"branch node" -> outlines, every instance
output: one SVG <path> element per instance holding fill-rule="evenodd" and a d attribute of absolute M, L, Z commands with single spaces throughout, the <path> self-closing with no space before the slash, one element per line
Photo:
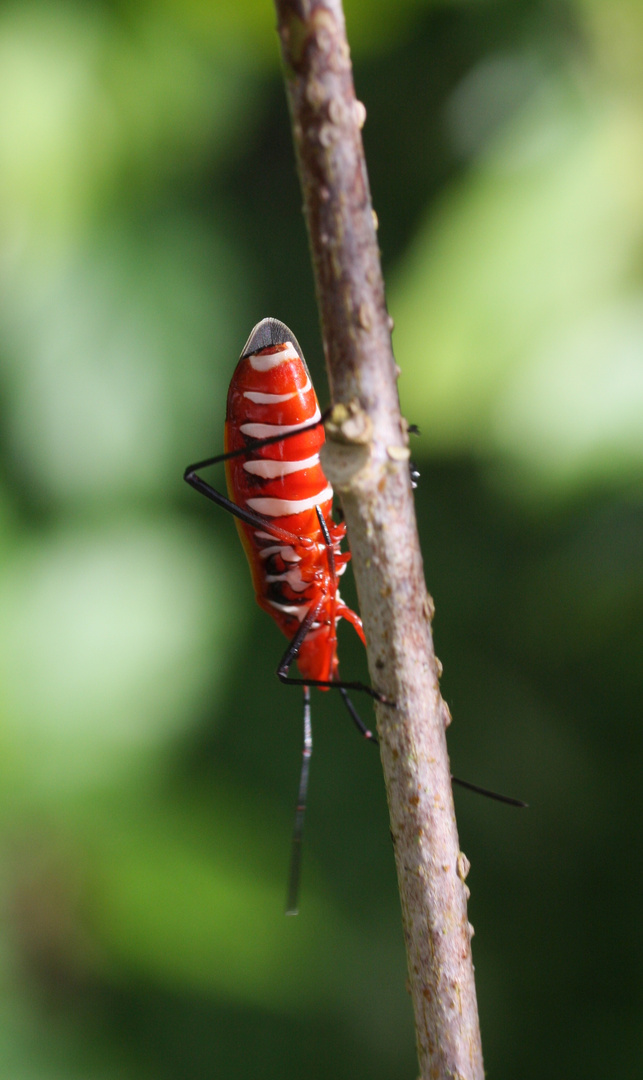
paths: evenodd
<path fill-rule="evenodd" d="M 457 870 L 458 876 L 463 883 L 466 879 L 470 870 L 471 864 L 464 852 L 460 851 L 458 855 L 457 864 Z"/>
<path fill-rule="evenodd" d="M 409 447 L 393 445 L 387 447 L 387 456 L 393 461 L 406 461 L 410 459 L 410 452 Z"/>
<path fill-rule="evenodd" d="M 360 129 L 362 129 L 366 120 L 367 112 L 364 103 L 356 99 L 353 107 L 354 109 L 355 121 Z"/>
<path fill-rule="evenodd" d="M 336 490 L 344 495 L 360 486 L 367 476 L 371 459 L 373 425 L 369 416 L 362 410 L 357 401 L 351 401 L 348 406 L 342 403 L 335 405 L 325 426 L 327 439 L 321 450 L 321 460 L 325 475 Z"/>
<path fill-rule="evenodd" d="M 334 406 L 325 426 L 329 440 L 346 445 L 367 445 L 372 442 L 373 426 L 371 419 L 361 407 L 357 399 L 353 399 L 348 405 L 340 403 Z"/>

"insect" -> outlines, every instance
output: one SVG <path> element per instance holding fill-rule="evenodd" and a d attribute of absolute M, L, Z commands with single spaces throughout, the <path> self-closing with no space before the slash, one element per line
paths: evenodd
<path fill-rule="evenodd" d="M 347 527 L 332 520 L 333 491 L 322 470 L 318 452 L 326 439 L 319 405 L 300 346 L 287 325 L 269 317 L 256 325 L 243 349 L 228 392 L 225 428 L 225 453 L 188 466 L 184 474 L 186 482 L 233 514 L 250 566 L 257 602 L 274 620 L 290 641 L 277 670 L 280 681 L 304 687 L 304 739 L 299 791 L 293 836 L 286 914 L 297 913 L 302 841 L 312 745 L 310 687 L 338 690 L 356 727 L 368 741 L 378 742 L 358 715 L 347 691 L 362 691 L 383 702 L 384 696 L 361 682 L 342 682 L 338 680 L 337 625 L 342 618 L 351 624 L 365 645 L 361 618 L 341 600 L 338 582 L 351 557 L 340 549 Z M 228 499 L 203 480 L 197 471 L 225 460 Z M 287 674 L 296 659 L 300 674 L 298 679 Z"/>
<path fill-rule="evenodd" d="M 310 687 L 338 690 L 355 726 L 366 739 L 377 744 L 375 736 L 362 721 L 347 692 L 360 691 L 385 704 L 392 705 L 380 692 L 359 681 L 338 680 L 337 625 L 341 618 L 350 623 L 366 645 L 362 621 L 341 599 L 338 582 L 351 557 L 340 549 L 347 526 L 332 519 L 333 490 L 323 472 L 318 454 L 325 440 L 323 418 L 298 340 L 283 322 L 267 317 L 254 327 L 242 351 L 229 387 L 225 425 L 225 452 L 188 466 L 183 478 L 198 491 L 234 515 L 250 567 L 257 603 L 272 617 L 289 641 L 276 672 L 282 682 L 303 687 L 304 736 L 298 798 L 293 832 L 286 914 L 297 914 L 302 842 L 312 745 Z M 228 496 L 223 495 L 204 480 L 198 471 L 225 461 Z M 525 804 L 453 777 L 453 781 L 476 792 L 513 805 Z M 287 674 L 295 659 L 299 669 L 299 678 Z"/>

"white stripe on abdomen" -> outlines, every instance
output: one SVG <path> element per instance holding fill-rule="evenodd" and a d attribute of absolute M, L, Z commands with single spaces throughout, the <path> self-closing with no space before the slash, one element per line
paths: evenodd
<path fill-rule="evenodd" d="M 253 423 L 241 424 L 240 429 L 241 433 L 252 438 L 262 439 L 297 431 L 310 425 L 313 425 L 321 419 L 321 415 L 318 404 L 314 414 L 308 419 L 293 425 L 276 425 L 265 423 Z"/>
<path fill-rule="evenodd" d="M 319 453 L 308 458 L 296 461 L 282 461 L 261 458 L 244 462 L 243 469 L 249 473 L 267 479 L 281 478 L 286 475 L 313 468 L 319 464 Z"/>
<path fill-rule="evenodd" d="M 252 391 L 247 391 L 243 392 L 243 397 L 256 404 L 279 404 L 293 399 L 299 395 L 303 395 L 307 393 L 313 388 L 309 378 L 307 377 L 305 386 L 297 389 L 293 392 L 285 394 L 276 394 Z"/>
<path fill-rule="evenodd" d="M 251 509 L 261 514 L 272 517 L 288 516 L 299 513 L 331 500 L 333 496 L 333 489 L 329 484 L 325 489 L 315 495 L 305 499 L 295 500 L 289 500 L 269 497 L 248 499 L 245 504 Z"/>
<path fill-rule="evenodd" d="M 298 354 L 293 345 L 288 342 L 288 347 L 284 350 L 280 350 L 276 352 L 263 355 L 252 354 L 247 357 L 252 368 L 257 371 L 262 372 L 268 371 L 284 362 L 299 359 Z"/>

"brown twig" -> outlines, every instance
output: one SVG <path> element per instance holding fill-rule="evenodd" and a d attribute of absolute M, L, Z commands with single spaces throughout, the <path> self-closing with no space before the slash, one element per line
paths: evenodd
<path fill-rule="evenodd" d="M 483 1069 L 464 880 L 468 864 L 459 849 L 445 736 L 449 713 L 441 697 L 431 633 L 432 603 L 425 586 L 409 476 L 406 430 L 400 415 L 393 358 L 374 219 L 360 131 L 366 112 L 355 96 L 341 0 L 275 0 L 295 143 L 303 192 L 334 411 L 328 426 L 323 468 L 343 500 L 368 646 L 372 682 L 396 707 L 378 706 L 378 726 L 396 858 L 422 1079 L 483 1080 Z"/>

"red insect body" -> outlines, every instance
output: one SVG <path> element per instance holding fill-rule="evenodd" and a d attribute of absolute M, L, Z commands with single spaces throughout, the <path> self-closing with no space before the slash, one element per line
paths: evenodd
<path fill-rule="evenodd" d="M 253 329 L 232 378 L 228 395 L 225 429 L 225 453 L 188 466 L 183 477 L 195 489 L 233 514 L 250 565 L 257 602 L 275 621 L 290 642 L 277 671 L 280 680 L 304 687 L 304 735 L 298 800 L 293 835 L 286 913 L 297 913 L 303 831 L 312 741 L 309 683 L 327 690 L 331 684 L 338 690 L 356 727 L 365 738 L 377 745 L 375 735 L 364 725 L 348 696 L 347 690 L 364 691 L 380 702 L 392 706 L 378 691 L 360 682 L 338 681 L 337 624 L 342 617 L 352 624 L 365 645 L 361 619 L 341 600 L 337 581 L 351 557 L 339 549 L 347 528 L 331 519 L 333 492 L 322 470 L 318 453 L 325 440 L 318 402 L 300 348 L 288 327 L 276 319 L 265 319 Z M 200 470 L 225 461 L 228 500 L 201 476 Z M 456 778 L 452 780 L 485 795 L 518 805 L 526 805 Z M 302 679 L 288 677 L 288 669 L 296 657 Z"/>
<path fill-rule="evenodd" d="M 346 531 L 345 525 L 334 523 L 331 516 L 333 493 L 319 462 L 319 451 L 325 439 L 323 424 L 266 446 L 251 447 L 251 440 L 265 439 L 311 425 L 320 418 L 318 402 L 304 361 L 295 345 L 288 340 L 242 356 L 233 375 L 228 396 L 225 430 L 225 453 L 250 447 L 248 453 L 226 461 L 227 486 L 231 501 L 270 520 L 273 529 L 295 534 L 296 542 L 236 519 L 237 525 L 251 569 L 257 602 L 274 619 L 287 638 L 292 639 L 309 611 L 316 610 L 314 621 L 303 641 L 296 659 L 302 678 L 325 681 L 336 679 L 338 669 L 336 627 L 342 617 L 352 624 L 364 642 L 361 619 L 340 598 L 337 581 L 351 556 L 339 550 Z M 315 507 L 323 517 L 331 542 L 330 553 Z"/>
<path fill-rule="evenodd" d="M 338 681 L 337 624 L 342 617 L 352 624 L 365 645 L 361 619 L 339 597 L 338 579 L 351 557 L 339 549 L 347 528 L 331 519 L 333 492 L 321 468 L 319 452 L 325 438 L 319 407 L 299 344 L 286 325 L 275 319 L 264 319 L 253 329 L 232 378 L 228 396 L 225 429 L 225 453 L 187 466 L 183 477 L 194 488 L 234 516 L 251 569 L 257 602 L 274 620 L 290 641 L 276 673 L 283 682 L 303 686 L 304 708 L 304 734 L 298 799 L 293 834 L 287 905 L 288 915 L 297 912 L 303 830 L 312 742 L 310 687 L 336 688 L 360 734 L 377 745 L 375 735 L 363 724 L 346 691 L 359 690 L 384 703 L 383 695 L 359 681 Z M 224 461 L 226 470 L 228 499 L 205 480 L 200 471 Z M 301 678 L 289 677 L 288 670 L 296 658 Z"/>

